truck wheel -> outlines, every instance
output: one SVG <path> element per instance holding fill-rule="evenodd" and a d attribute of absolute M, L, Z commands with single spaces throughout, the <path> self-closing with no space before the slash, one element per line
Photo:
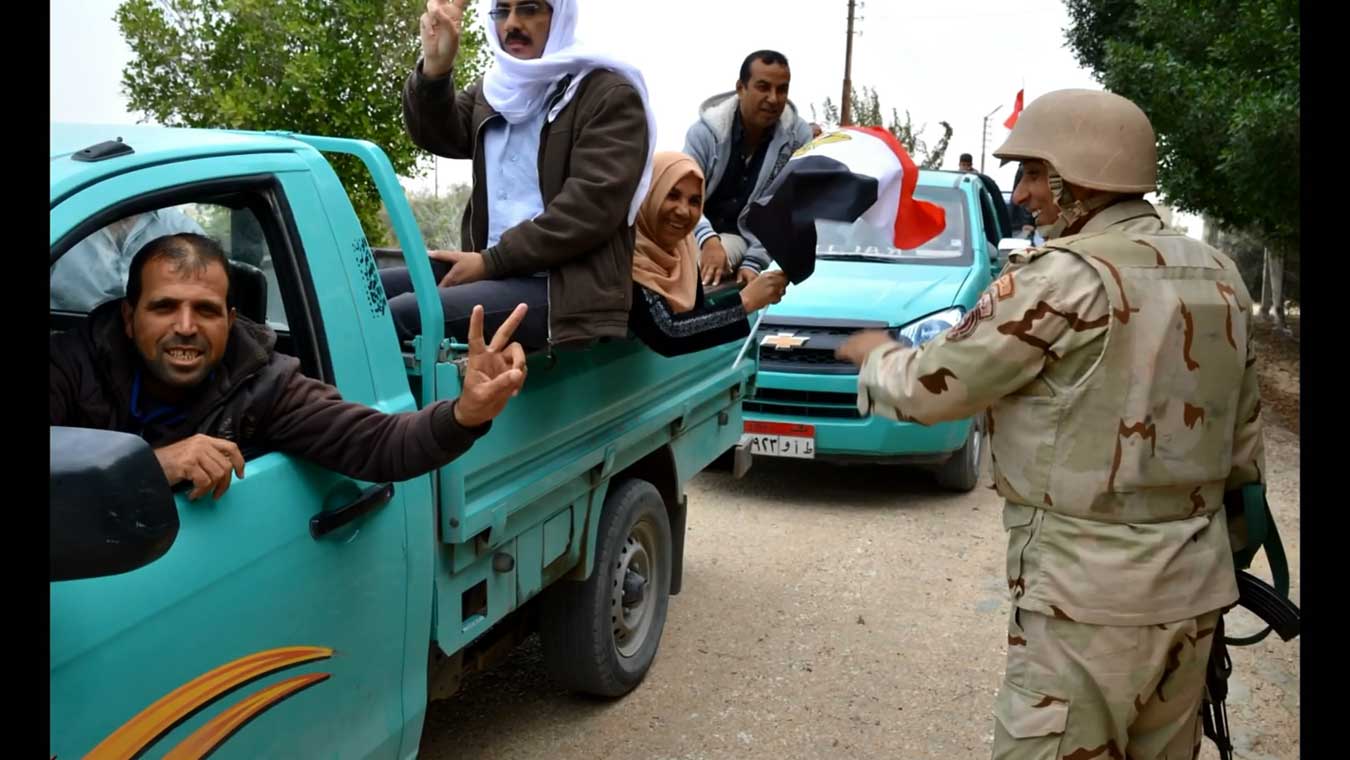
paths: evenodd
<path fill-rule="evenodd" d="M 545 664 L 553 679 L 568 689 L 606 697 L 622 697 L 643 680 L 656 654 L 667 615 L 672 562 L 672 534 L 666 507 L 656 488 L 646 480 L 632 479 L 611 485 L 599 522 L 594 568 L 586 582 L 560 581 L 544 595 L 541 624 Z"/>
<path fill-rule="evenodd" d="M 978 418 L 971 426 L 970 432 L 964 445 L 952 455 L 950 459 L 938 468 L 935 473 L 938 484 L 945 489 L 960 492 L 970 492 L 977 485 L 980 472 L 983 450 L 982 422 Z"/>

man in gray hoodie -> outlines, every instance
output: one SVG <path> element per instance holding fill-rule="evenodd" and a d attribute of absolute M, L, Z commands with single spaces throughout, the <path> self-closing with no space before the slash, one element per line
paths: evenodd
<path fill-rule="evenodd" d="M 770 264 L 769 256 L 758 240 L 744 225 L 748 205 L 762 194 L 796 150 L 812 140 L 812 129 L 788 100 L 790 69 L 786 57 L 776 51 L 762 50 L 749 54 L 742 64 L 735 91 L 714 96 L 701 104 L 699 120 L 688 129 L 684 151 L 699 164 L 706 178 L 704 213 L 693 233 L 700 247 L 700 269 L 704 284 L 715 285 L 733 271 L 741 284 L 750 282 Z"/>

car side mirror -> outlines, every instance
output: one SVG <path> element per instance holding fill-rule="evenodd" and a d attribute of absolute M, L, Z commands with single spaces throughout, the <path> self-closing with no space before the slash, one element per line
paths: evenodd
<path fill-rule="evenodd" d="M 112 431 L 56 426 L 50 428 L 50 582 L 116 575 L 143 567 L 164 555 L 173 544 L 179 529 L 179 518 L 172 491 L 150 446 L 139 436 Z"/>

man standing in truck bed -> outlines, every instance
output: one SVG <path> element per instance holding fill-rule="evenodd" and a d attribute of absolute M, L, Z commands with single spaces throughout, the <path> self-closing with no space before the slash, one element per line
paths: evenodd
<path fill-rule="evenodd" d="M 791 75 L 787 58 L 778 51 L 761 50 L 750 53 L 742 62 L 735 91 L 714 96 L 703 103 L 698 120 L 688 129 L 683 152 L 696 160 L 706 179 L 704 214 L 693 232 L 700 248 L 700 271 L 704 285 L 717 286 L 731 272 L 742 285 L 751 281 L 770 266 L 769 253 L 745 223 L 753 200 L 761 199 L 795 152 L 812 140 L 814 131 L 788 99 Z"/>
<path fill-rule="evenodd" d="M 487 18 L 486 38 L 497 60 L 481 81 L 457 92 L 452 77 L 466 0 L 430 0 L 421 20 L 422 55 L 403 92 L 405 124 L 414 143 L 438 156 L 473 159 L 473 191 L 462 222 L 461 251 L 431 251 L 449 334 L 463 340 L 471 307 L 483 304 L 489 334 L 522 302 L 530 309 L 515 337 L 527 348 L 626 335 L 632 295 L 631 276 L 635 214 L 648 188 L 655 129 L 642 76 L 634 67 L 576 43 L 577 0 L 491 0 L 483 4 Z M 421 331 L 407 270 L 394 268 L 382 274 L 398 334 L 404 340 Z"/>

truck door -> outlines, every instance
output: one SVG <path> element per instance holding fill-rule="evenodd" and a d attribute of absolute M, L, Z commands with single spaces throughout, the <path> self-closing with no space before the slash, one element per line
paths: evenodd
<path fill-rule="evenodd" d="M 399 758 L 406 734 L 420 729 L 421 712 L 404 717 L 405 674 L 426 666 L 426 630 L 409 632 L 409 557 L 404 484 L 361 483 L 277 452 L 245 451 L 246 470 L 221 499 L 176 497 L 182 527 L 165 556 L 137 571 L 101 578 L 50 584 L 50 754 L 58 758 L 164 756 L 238 758 L 283 757 Z M 362 339 L 364 318 L 342 257 L 320 221 L 304 219 L 318 192 L 304 161 L 292 153 L 275 152 L 171 162 L 105 178 L 52 205 L 50 219 L 53 282 L 65 252 L 87 235 L 131 214 L 158 211 L 186 216 L 224 245 L 238 268 L 232 270 L 241 316 L 269 323 L 278 333 L 278 351 L 298 356 L 305 373 L 335 385 L 345 398 L 399 411 L 398 404 L 376 399 Z M 87 314 L 52 311 L 52 330 L 76 329 Z M 345 523 L 337 510 L 363 501 L 374 508 Z M 409 651 L 409 640 L 423 642 L 420 651 Z"/>

